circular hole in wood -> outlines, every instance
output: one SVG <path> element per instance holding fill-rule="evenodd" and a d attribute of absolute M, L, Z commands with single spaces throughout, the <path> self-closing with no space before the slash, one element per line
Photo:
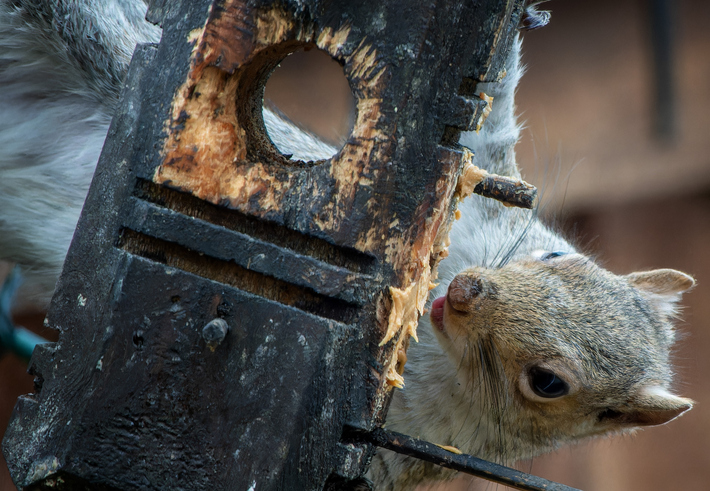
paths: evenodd
<path fill-rule="evenodd" d="M 262 112 L 265 128 L 271 141 L 281 154 L 289 159 L 307 162 L 328 159 L 338 152 L 346 142 L 352 130 L 355 119 L 355 100 L 341 66 L 324 51 L 317 49 L 301 49 L 284 58 L 270 76 L 265 86 Z"/>

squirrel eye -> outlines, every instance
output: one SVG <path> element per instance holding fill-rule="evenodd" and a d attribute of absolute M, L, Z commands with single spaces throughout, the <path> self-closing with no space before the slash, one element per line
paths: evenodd
<path fill-rule="evenodd" d="M 540 260 L 544 261 L 567 254 L 566 252 L 562 251 L 552 251 L 554 252 L 549 252 L 545 253 L 540 256 Z"/>
<path fill-rule="evenodd" d="M 529 370 L 529 381 L 532 391 L 537 395 L 544 398 L 556 398 L 561 397 L 569 393 L 569 385 L 563 380 L 557 376 L 554 372 L 538 367 L 534 367 Z"/>

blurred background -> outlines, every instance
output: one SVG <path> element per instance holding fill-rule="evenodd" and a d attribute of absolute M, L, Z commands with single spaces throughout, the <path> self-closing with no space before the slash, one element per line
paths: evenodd
<path fill-rule="evenodd" d="M 698 402 L 696 407 L 677 421 L 630 436 L 595 440 L 517 465 L 520 469 L 588 491 L 710 490 L 710 328 L 710 64 L 710 3 L 702 0 L 602 0 L 587 2 L 554 0 L 540 6 L 553 12 L 549 26 L 524 34 L 524 61 L 528 68 L 517 94 L 520 119 L 525 125 L 517 156 L 526 178 L 544 191 L 543 216 L 610 270 L 621 273 L 667 266 L 693 274 L 699 285 L 684 297 L 684 312 L 678 329 L 682 334 L 675 356 L 677 371 L 677 392 Z M 288 57 L 267 84 L 266 98 L 293 120 L 332 143 L 341 144 L 351 128 L 353 102 L 340 67 L 323 54 L 314 50 Z M 27 363 L 8 353 L 0 358 L 0 433 L 4 431 L 17 395 L 32 392 L 32 377 L 25 372 Z M 453 482 L 425 489 L 458 491 L 508 488 L 463 476 Z M 42 327 L 43 313 L 27 312 L 17 314 L 15 321 L 53 340 L 57 334 Z M 4 461 L 0 455 L 0 491 L 14 489 Z M 0 279 L 7 269 L 0 266 Z"/>

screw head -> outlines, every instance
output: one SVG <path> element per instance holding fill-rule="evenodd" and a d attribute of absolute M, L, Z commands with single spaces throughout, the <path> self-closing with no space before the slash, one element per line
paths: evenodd
<path fill-rule="evenodd" d="M 229 326 L 225 320 L 220 318 L 217 318 L 212 320 L 203 327 L 202 332 L 202 336 L 210 350 L 214 351 L 219 344 L 224 340 L 229 330 Z"/>

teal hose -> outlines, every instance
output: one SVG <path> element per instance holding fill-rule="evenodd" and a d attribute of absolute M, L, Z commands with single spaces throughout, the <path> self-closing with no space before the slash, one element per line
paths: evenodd
<path fill-rule="evenodd" d="M 35 346 L 41 343 L 47 343 L 49 341 L 23 327 L 15 326 L 12 321 L 11 314 L 11 305 L 17 291 L 22 281 L 19 266 L 16 266 L 7 277 L 4 283 L 0 289 L 0 355 L 10 352 L 27 361 L 30 359 Z"/>

